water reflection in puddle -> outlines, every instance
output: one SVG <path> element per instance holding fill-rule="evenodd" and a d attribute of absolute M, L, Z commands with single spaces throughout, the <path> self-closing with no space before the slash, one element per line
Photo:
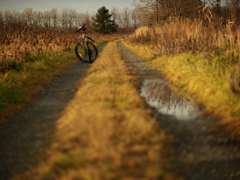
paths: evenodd
<path fill-rule="evenodd" d="M 144 97 L 149 105 L 156 108 L 160 113 L 174 116 L 179 120 L 193 120 L 198 116 L 199 112 L 198 108 L 197 107 L 192 105 L 189 101 L 182 97 L 177 95 L 176 92 L 172 91 L 171 90 L 168 86 L 167 83 L 162 80 L 156 79 L 154 80 L 145 80 L 141 89 L 141 96 Z"/>

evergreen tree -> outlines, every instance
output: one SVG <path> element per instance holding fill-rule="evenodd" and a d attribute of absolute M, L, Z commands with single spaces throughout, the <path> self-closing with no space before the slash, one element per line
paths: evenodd
<path fill-rule="evenodd" d="M 97 32 L 105 34 L 109 34 L 117 31 L 117 25 L 116 25 L 114 20 L 111 20 L 112 14 L 109 14 L 109 10 L 104 6 L 99 9 L 98 10 L 96 14 L 96 18 L 91 18 L 96 22 L 93 24 L 95 28 L 94 30 Z"/>

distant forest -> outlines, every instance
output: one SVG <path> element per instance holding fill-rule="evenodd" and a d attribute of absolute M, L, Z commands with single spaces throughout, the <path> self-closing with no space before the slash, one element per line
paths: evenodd
<path fill-rule="evenodd" d="M 133 2 L 135 6 L 133 9 L 127 7 L 123 9 L 116 8 L 110 9 L 110 13 L 112 13 L 112 18 L 118 26 L 118 32 L 123 33 L 131 32 L 137 28 L 143 26 L 147 26 L 156 24 L 160 24 L 175 18 L 184 19 L 191 19 L 200 18 L 206 22 L 220 21 L 224 24 L 229 23 L 236 25 L 240 25 L 240 0 L 224 0 L 224 2 L 220 0 L 140 0 L 140 2 Z M 10 11 L 0 12 L 0 28 L 24 28 L 28 27 L 32 28 L 36 27 L 41 28 L 60 28 L 64 31 L 80 25 L 84 23 L 88 24 L 88 27 L 91 27 L 93 23 L 93 18 L 95 14 L 91 14 L 87 12 L 83 13 L 83 12 L 80 13 L 73 9 L 66 8 L 59 11 L 57 8 L 51 10 L 42 12 L 40 11 L 34 11 L 33 8 L 27 8 L 22 12 Z"/>

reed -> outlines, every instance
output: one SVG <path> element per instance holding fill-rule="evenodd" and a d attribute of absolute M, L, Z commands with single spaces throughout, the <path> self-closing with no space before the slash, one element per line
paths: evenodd
<path fill-rule="evenodd" d="M 240 28 L 236 26 L 234 31 L 232 24 L 223 25 L 212 23 L 206 26 L 201 20 L 188 20 L 174 19 L 173 21 L 166 22 L 162 25 L 150 27 L 143 27 L 136 30 L 135 33 L 130 36 L 129 41 L 131 43 L 147 45 L 152 49 L 153 49 L 156 56 L 178 54 L 190 51 L 194 53 L 200 53 L 204 52 L 209 56 L 217 56 L 222 58 L 218 60 L 225 61 L 231 63 L 239 63 L 240 45 Z"/>

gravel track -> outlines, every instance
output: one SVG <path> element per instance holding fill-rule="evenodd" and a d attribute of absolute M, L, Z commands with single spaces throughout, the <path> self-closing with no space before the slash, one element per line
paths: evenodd
<path fill-rule="evenodd" d="M 204 115 L 201 113 L 196 117 L 186 120 L 179 120 L 174 116 L 163 114 L 156 111 L 160 125 L 161 125 L 168 135 L 173 137 L 173 142 L 167 150 L 171 152 L 165 153 L 170 162 L 169 170 L 177 174 L 187 180 L 240 180 L 240 143 L 234 140 L 218 135 L 222 131 L 221 127 L 216 124 L 217 120 L 210 116 Z M 117 44 L 121 50 L 124 61 L 134 68 L 132 74 L 138 75 L 142 83 L 147 79 L 157 79 L 164 80 L 160 73 L 139 57 L 134 54 L 120 43 Z"/>
<path fill-rule="evenodd" d="M 55 76 L 52 82 L 48 84 L 44 91 L 37 95 L 35 99 L 35 103 L 31 104 L 14 118 L 6 122 L 0 129 L 0 180 L 5 180 L 12 179 L 13 173 L 21 172 L 34 165 L 37 163 L 36 155 L 44 151 L 47 146 L 56 122 L 67 105 L 69 101 L 73 98 L 81 81 L 85 76 L 90 64 L 79 61 L 66 68 L 67 69 L 62 74 Z M 107 43 L 106 43 L 99 48 L 100 53 Z"/>

